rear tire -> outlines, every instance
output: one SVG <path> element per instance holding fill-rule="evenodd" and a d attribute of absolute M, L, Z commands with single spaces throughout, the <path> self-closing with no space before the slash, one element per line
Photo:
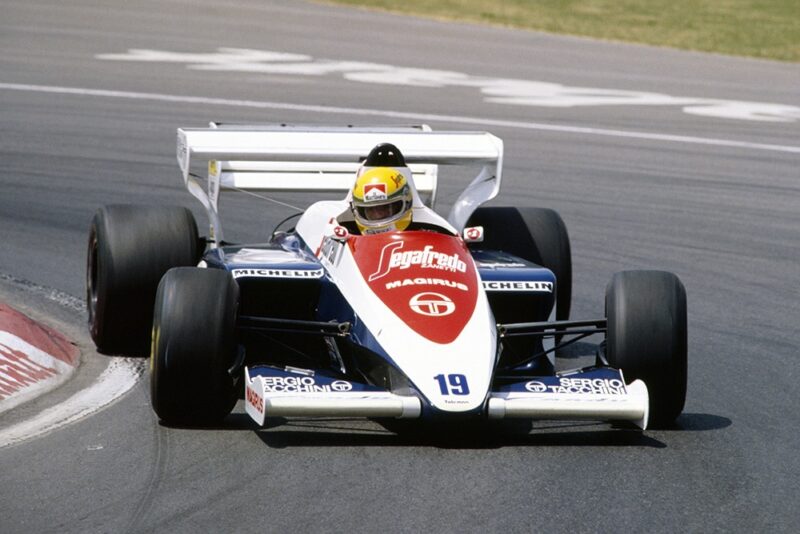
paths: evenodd
<path fill-rule="evenodd" d="M 236 382 L 228 371 L 234 364 L 237 350 L 236 321 L 239 292 L 238 286 L 229 273 L 223 270 L 191 268 L 177 268 L 169 270 L 159 285 L 155 303 L 151 357 L 151 399 L 154 411 L 164 423 L 182 425 L 208 425 L 220 422 L 230 413 L 236 401 Z"/>
<path fill-rule="evenodd" d="M 571 251 L 569 238 L 565 224 L 557 212 L 544 208 L 491 207 L 479 207 L 470 218 L 466 226 L 483 226 L 485 238 L 479 246 L 486 249 L 500 250 L 542 266 L 552 271 L 556 278 L 556 320 L 568 320 L 571 305 L 572 277 Z"/>
<path fill-rule="evenodd" d="M 640 378 L 647 385 L 650 404 L 649 426 L 655 428 L 667 426 L 673 423 L 684 408 L 687 380 L 687 318 L 686 295 L 684 287 L 676 275 L 661 271 L 626 271 L 614 274 L 606 292 L 606 309 L 608 325 L 606 344 L 606 357 L 611 366 L 622 370 L 627 383 Z"/>
<path fill-rule="evenodd" d="M 87 258 L 86 291 L 89 330 L 99 352 L 132 355 L 145 355 L 149 347 L 154 297 L 161 277 L 172 267 L 196 265 L 200 255 L 197 225 L 191 212 L 187 208 L 123 205 L 111 205 L 100 208 L 96 213 L 91 224 Z"/>

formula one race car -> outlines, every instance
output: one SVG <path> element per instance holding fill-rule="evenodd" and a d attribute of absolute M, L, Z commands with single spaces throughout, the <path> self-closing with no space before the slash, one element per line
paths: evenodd
<path fill-rule="evenodd" d="M 149 349 L 152 404 L 157 416 L 167 424 L 211 425 L 225 418 L 243 396 L 247 413 L 262 426 L 268 416 L 305 416 L 450 419 L 465 418 L 583 419 L 630 422 L 640 427 L 670 425 L 683 409 L 687 381 L 686 296 L 676 275 L 659 271 L 628 271 L 615 274 L 606 290 L 606 318 L 570 321 L 571 261 L 568 233 L 558 213 L 542 208 L 480 207 L 499 193 L 503 155 L 503 141 L 488 133 L 436 132 L 427 127 L 381 128 L 318 128 L 244 126 L 213 124 L 207 129 L 178 129 L 178 158 L 186 187 L 204 205 L 210 221 L 209 238 L 199 238 L 195 220 L 187 208 L 117 205 L 100 208 L 92 222 L 88 253 L 87 290 L 90 332 L 101 352 L 141 355 Z M 224 190 L 335 193 L 344 200 L 317 201 L 302 212 L 293 228 L 274 232 L 266 243 L 246 245 L 225 242 L 218 212 L 219 193 Z M 457 198 L 446 219 L 433 211 L 440 169 L 453 164 L 477 164 L 482 170 Z M 555 350 L 592 334 L 605 334 L 592 366 L 556 373 Z M 404 223 L 387 231 L 371 231 L 369 211 L 373 199 L 409 211 Z M 399 192 L 373 181 L 354 190 L 355 179 L 374 169 L 389 169 Z M 208 178 L 198 176 L 193 163 L 207 164 Z"/>

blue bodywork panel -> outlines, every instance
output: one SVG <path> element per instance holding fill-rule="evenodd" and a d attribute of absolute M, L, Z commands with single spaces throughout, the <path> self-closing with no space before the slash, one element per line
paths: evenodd
<path fill-rule="evenodd" d="M 550 270 L 530 262 L 500 251 L 473 250 L 472 255 L 476 262 L 484 287 L 488 291 L 553 291 L 556 281 L 554 274 Z"/>
<path fill-rule="evenodd" d="M 306 279 L 322 278 L 324 272 L 319 261 L 302 246 L 302 241 L 294 235 L 288 235 L 268 244 L 241 246 L 227 245 L 208 251 L 204 259 L 210 267 L 226 269 L 233 274 L 234 278 L 249 277 L 257 278 Z"/>

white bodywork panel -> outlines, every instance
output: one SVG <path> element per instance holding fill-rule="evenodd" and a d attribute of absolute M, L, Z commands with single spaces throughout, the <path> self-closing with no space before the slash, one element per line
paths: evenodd
<path fill-rule="evenodd" d="M 477 279 L 478 293 L 477 303 L 470 319 L 459 336 L 452 343 L 444 344 L 436 343 L 424 338 L 399 319 L 394 313 L 373 291 L 363 277 L 348 246 L 343 243 L 335 265 L 324 257 L 320 258 L 334 283 L 376 339 L 406 375 L 437 409 L 450 412 L 470 411 L 481 407 L 485 401 L 495 363 L 497 344 L 495 324 L 485 293 Z M 298 221 L 297 232 L 312 250 L 318 249 L 326 235 L 331 236 L 335 224 L 326 224 L 348 206 L 345 201 L 316 202 Z M 456 398 L 442 394 L 434 376 L 460 373 L 468 379 L 470 394 Z M 422 208 L 419 216 L 438 217 L 426 208 Z"/>

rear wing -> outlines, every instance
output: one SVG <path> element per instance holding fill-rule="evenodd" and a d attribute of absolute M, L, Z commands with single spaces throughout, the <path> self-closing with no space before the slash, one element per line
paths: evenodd
<path fill-rule="evenodd" d="M 347 193 L 353 186 L 359 163 L 280 161 L 219 161 L 220 189 L 265 190 L 291 192 L 314 192 Z M 434 207 L 438 167 L 434 165 L 420 164 L 410 164 L 415 186 L 426 206 Z"/>
<path fill-rule="evenodd" d="M 393 143 L 401 150 L 412 172 L 415 186 L 424 202 L 433 208 L 436 197 L 439 165 L 482 164 L 481 171 L 456 200 L 447 218 L 456 229 L 461 230 L 474 210 L 479 206 L 497 195 L 500 186 L 503 154 L 503 141 L 487 132 L 432 131 L 428 126 L 388 128 L 340 128 L 222 125 L 212 123 L 211 127 L 199 129 L 181 128 L 177 130 L 177 156 L 186 188 L 205 206 L 209 217 L 211 237 L 217 245 L 223 238 L 218 211 L 219 192 L 226 189 L 271 192 L 315 192 L 346 193 L 354 182 L 356 170 L 372 148 L 379 143 Z M 207 164 L 207 182 L 191 171 L 192 165 Z"/>

